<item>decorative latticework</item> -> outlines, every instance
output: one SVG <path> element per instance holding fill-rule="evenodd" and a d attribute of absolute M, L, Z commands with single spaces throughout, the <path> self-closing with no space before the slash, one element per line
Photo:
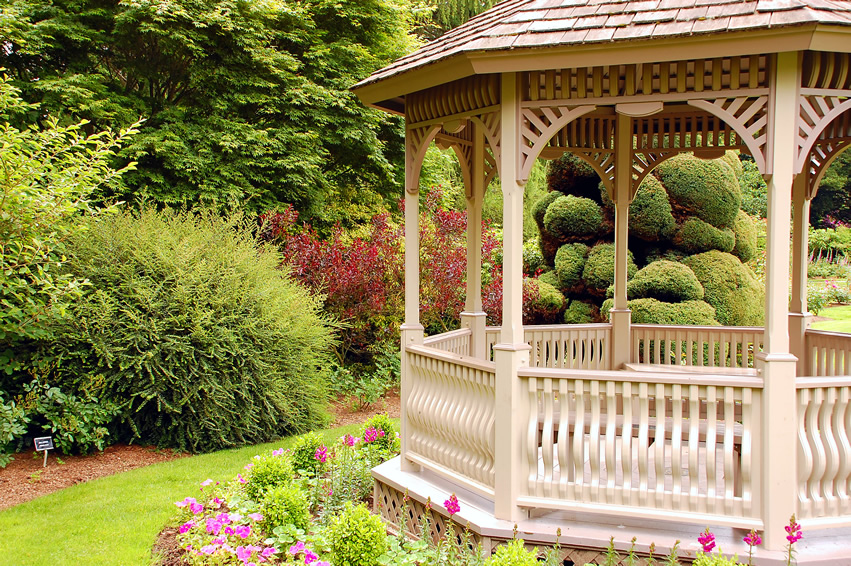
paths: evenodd
<path fill-rule="evenodd" d="M 564 106 L 542 107 L 522 110 L 520 156 L 520 179 L 524 180 L 528 179 L 532 166 L 543 148 L 547 146 L 554 135 L 565 126 L 580 117 L 596 109 L 595 105 L 583 105 L 574 107 Z"/>
<path fill-rule="evenodd" d="M 767 112 L 768 96 L 749 97 L 721 97 L 710 100 L 690 100 L 689 104 L 720 118 L 739 136 L 761 171 L 765 171 L 766 165 L 766 158 L 765 149 L 768 137 L 767 126 L 768 119 Z"/>
<path fill-rule="evenodd" d="M 808 89 L 851 90 L 851 74 L 849 70 L 851 66 L 851 54 L 847 53 L 810 51 L 805 51 L 803 57 L 801 91 L 806 94 Z"/>
<path fill-rule="evenodd" d="M 476 75 L 470 77 L 407 95 L 405 106 L 406 118 L 410 124 L 419 124 L 434 121 L 442 121 L 450 119 L 461 119 L 486 108 L 495 106 L 500 103 L 500 75 Z"/>

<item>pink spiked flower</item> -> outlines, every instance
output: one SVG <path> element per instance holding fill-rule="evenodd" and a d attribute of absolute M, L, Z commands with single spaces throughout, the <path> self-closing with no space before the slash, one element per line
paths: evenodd
<path fill-rule="evenodd" d="M 715 546 L 715 535 L 711 533 L 708 526 L 705 531 L 702 535 L 698 537 L 698 542 L 702 545 L 704 553 L 710 553 Z"/>
<path fill-rule="evenodd" d="M 460 512 L 460 507 L 456 494 L 452 493 L 448 500 L 444 501 L 444 506 L 449 514 L 451 516 Z"/>

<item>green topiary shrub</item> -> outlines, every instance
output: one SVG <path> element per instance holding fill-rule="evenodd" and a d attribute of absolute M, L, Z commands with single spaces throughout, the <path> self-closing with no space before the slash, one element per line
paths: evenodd
<path fill-rule="evenodd" d="M 551 270 L 545 272 L 538 276 L 538 281 L 544 283 L 551 285 L 556 288 L 561 288 L 560 280 L 555 270 Z"/>
<path fill-rule="evenodd" d="M 569 324 L 584 324 L 593 323 L 599 315 L 599 308 L 595 305 L 591 303 L 576 300 L 572 300 L 564 313 L 564 323 Z"/>
<path fill-rule="evenodd" d="M 585 265 L 589 247 L 580 243 L 562 245 L 556 254 L 554 262 L 555 268 L 554 270 L 558 280 L 557 287 L 565 290 L 573 288 L 581 282 L 582 275 Z"/>
<path fill-rule="evenodd" d="M 563 196 L 565 196 L 565 194 L 558 191 L 550 191 L 538 200 L 532 207 L 532 215 L 538 226 L 542 231 L 544 226 L 544 218 L 548 208 L 554 201 Z"/>
<path fill-rule="evenodd" d="M 376 515 L 371 514 L 364 504 L 354 506 L 351 502 L 347 501 L 341 513 L 332 519 L 327 532 L 327 539 L 331 552 L 331 562 L 336 566 L 373 566 L 378 564 L 378 559 L 387 549 L 387 542 L 384 525 L 381 519 Z"/>
<path fill-rule="evenodd" d="M 613 243 L 606 243 L 594 246 L 589 252 L 582 274 L 582 278 L 588 288 L 595 291 L 598 295 L 603 295 L 608 287 L 614 283 L 614 263 L 615 247 Z M 627 273 L 628 279 L 632 278 L 637 270 L 633 257 L 631 252 L 628 252 L 628 258 Z"/>
<path fill-rule="evenodd" d="M 496 552 L 484 562 L 486 566 L 538 566 L 537 554 L 526 550 L 524 540 L 522 539 L 514 539 L 506 544 L 497 547 Z"/>
<path fill-rule="evenodd" d="M 598 232 L 602 226 L 603 220 L 602 210 L 599 204 L 590 199 L 569 195 L 556 199 L 548 208 L 544 218 L 544 230 L 554 238 L 561 240 L 572 238 L 579 238 L 592 236 Z"/>
<path fill-rule="evenodd" d="M 731 253 L 739 258 L 744 263 L 749 261 L 756 255 L 757 249 L 757 227 L 754 220 L 744 211 L 740 210 L 736 218 L 733 226 L 733 230 L 735 234 L 735 244 Z"/>
<path fill-rule="evenodd" d="M 652 298 L 667 302 L 678 302 L 692 300 L 702 300 L 705 292 L 694 274 L 685 264 L 661 260 L 649 264 L 637 272 L 627 285 L 627 295 L 629 299 Z"/>
<path fill-rule="evenodd" d="M 629 234 L 647 241 L 657 241 L 669 238 L 676 226 L 668 196 L 666 190 L 655 176 L 648 175 L 641 183 L 634 199 L 629 208 Z"/>
<path fill-rule="evenodd" d="M 318 434 L 314 432 L 310 432 L 297 438 L 293 445 L 291 454 L 293 467 L 295 471 L 307 477 L 313 477 L 317 476 L 324 466 L 320 459 L 316 458 L 317 451 L 323 446 L 322 441 Z"/>
<path fill-rule="evenodd" d="M 259 505 L 259 511 L 263 518 L 263 522 L 266 532 L 270 533 L 278 526 L 292 525 L 306 532 L 310 524 L 310 514 L 307 496 L 297 484 L 291 483 L 277 486 L 265 492 Z"/>
<path fill-rule="evenodd" d="M 720 228 L 732 226 L 741 204 L 741 190 L 732 169 L 722 160 L 706 160 L 700 159 L 691 154 L 684 153 L 676 156 L 660 164 L 655 171 L 668 193 L 672 206 L 684 214 L 693 215 L 714 226 Z"/>
<path fill-rule="evenodd" d="M 734 232 L 730 228 L 719 229 L 695 217 L 690 217 L 680 226 L 673 239 L 674 245 L 688 253 L 693 254 L 711 250 L 718 250 L 729 253 L 733 250 L 735 242 Z"/>
<path fill-rule="evenodd" d="M 692 269 L 705 291 L 705 300 L 715 308 L 716 318 L 722 325 L 737 326 L 763 325 L 764 321 L 764 287 L 755 277 L 752 271 L 737 258 L 730 254 L 717 251 L 711 251 L 685 258 L 682 262 Z"/>
<path fill-rule="evenodd" d="M 56 323 L 55 337 L 43 354 L 59 360 L 58 381 L 63 385 L 91 392 L 103 401 L 122 406 L 121 423 L 116 432 L 121 441 L 137 437 L 143 442 L 190 451 L 206 451 L 247 443 L 256 443 L 322 426 L 326 419 L 326 374 L 334 341 L 332 324 L 322 315 L 321 302 L 279 269 L 280 257 L 273 247 L 261 247 L 253 234 L 254 224 L 236 215 L 225 219 L 211 212 L 194 213 L 169 211 L 146 210 L 119 213 L 88 222 L 87 231 L 69 240 L 67 267 L 74 277 L 91 281 L 87 293 L 73 304 L 67 316 Z"/>
<path fill-rule="evenodd" d="M 628 308 L 632 311 L 631 318 L 634 324 L 687 325 L 704 325 L 715 326 L 719 324 L 715 319 L 715 312 L 712 306 L 703 301 L 695 300 L 676 303 L 663 302 L 652 298 L 645 298 L 628 301 Z"/>
<path fill-rule="evenodd" d="M 727 164 L 731 169 L 736 178 L 740 177 L 744 171 L 744 167 L 737 151 L 728 150 L 720 160 Z"/>
<path fill-rule="evenodd" d="M 270 455 L 255 457 L 248 473 L 245 488 L 246 494 L 255 501 L 261 500 L 264 493 L 276 487 L 290 484 L 295 476 L 294 469 L 290 453 L 279 455 Z"/>
<path fill-rule="evenodd" d="M 566 153 L 560 158 L 550 162 L 547 177 L 547 184 L 552 190 L 559 191 L 564 194 L 570 194 L 575 196 L 593 199 L 597 198 L 597 189 L 600 179 L 595 170 L 584 160 L 570 153 Z"/>
<path fill-rule="evenodd" d="M 524 320 L 531 324 L 547 324 L 556 322 L 565 306 L 565 299 L 563 294 L 554 286 L 533 278 L 527 278 L 525 282 L 528 289 L 523 292 L 528 297 L 524 302 Z"/>

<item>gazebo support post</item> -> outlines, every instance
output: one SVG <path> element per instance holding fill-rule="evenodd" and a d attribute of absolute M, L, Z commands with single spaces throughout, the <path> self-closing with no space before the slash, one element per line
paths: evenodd
<path fill-rule="evenodd" d="M 631 312 L 627 306 L 628 230 L 628 214 L 631 197 L 632 173 L 632 118 L 623 114 L 618 114 L 616 125 L 615 156 L 615 177 L 612 197 L 615 204 L 615 254 L 614 277 L 614 304 L 609 314 L 612 326 L 611 353 L 611 369 L 621 369 L 623 364 L 631 362 L 631 338 L 630 334 Z"/>
<path fill-rule="evenodd" d="M 469 355 L 478 359 L 487 359 L 485 335 L 486 321 L 486 314 L 483 310 L 481 292 L 482 287 L 481 274 L 482 261 L 481 248 L 482 224 L 482 204 L 485 190 L 484 155 L 484 135 L 480 128 L 474 124 L 467 126 L 474 128 L 472 166 L 468 196 L 466 200 L 467 219 L 466 286 L 466 298 L 464 310 L 461 314 L 461 326 L 471 330 Z"/>
<path fill-rule="evenodd" d="M 810 207 L 811 202 L 807 195 L 806 175 L 800 172 L 795 179 L 792 192 L 793 205 L 792 252 L 792 279 L 789 321 L 790 346 L 791 352 L 797 359 L 797 376 L 808 375 L 809 361 L 806 350 L 806 331 L 812 320 L 812 314 L 808 312 L 807 294 L 808 234 Z"/>
<path fill-rule="evenodd" d="M 419 241 L 419 179 L 424 149 L 415 147 L 410 135 L 406 135 L 405 207 L 405 252 L 404 256 L 405 274 L 405 320 L 401 327 L 401 362 L 400 411 L 400 441 L 401 471 L 417 472 L 421 467 L 407 459 L 409 433 L 407 409 L 412 387 L 412 373 L 405 350 L 406 345 L 423 344 L 424 336 L 424 327 L 420 324 L 419 311 L 420 288 Z"/>
<path fill-rule="evenodd" d="M 495 423 L 494 482 L 494 516 L 499 519 L 517 521 L 525 518 L 525 513 L 517 505 L 521 481 L 523 456 L 522 451 L 523 428 L 520 424 L 528 421 L 522 413 L 521 392 L 517 369 L 529 366 L 529 346 L 525 343 L 522 319 L 522 287 L 523 283 L 522 262 L 523 187 L 518 180 L 519 132 L 520 123 L 518 81 L 516 73 L 506 73 L 502 75 L 501 100 L 500 180 L 503 197 L 503 289 L 502 324 L 499 343 L 494 346 L 495 378 L 495 399 L 494 414 L 498 416 Z"/>
<path fill-rule="evenodd" d="M 768 550 L 782 550 L 786 542 L 784 528 L 796 508 L 797 480 L 796 450 L 789 448 L 796 437 L 796 359 L 789 351 L 788 314 L 788 295 L 791 209 L 790 201 L 794 176 L 794 154 L 797 130 L 799 70 L 798 53 L 778 53 L 773 71 L 773 95 L 770 102 L 767 169 L 768 193 L 767 261 L 764 351 L 756 355 L 756 364 L 764 380 L 761 437 L 762 448 L 760 493 L 765 545 Z"/>

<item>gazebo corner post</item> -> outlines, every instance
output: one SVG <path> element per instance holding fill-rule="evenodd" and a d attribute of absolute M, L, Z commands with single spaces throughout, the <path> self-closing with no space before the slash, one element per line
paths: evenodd
<path fill-rule="evenodd" d="M 614 303 L 610 313 L 610 321 L 612 326 L 611 347 L 611 369 L 620 369 L 625 364 L 631 362 L 631 312 L 627 304 L 628 252 L 628 213 L 631 200 L 633 139 L 632 130 L 632 117 L 618 113 L 616 120 L 615 159 L 615 174 L 612 198 L 615 204 L 615 254 L 614 277 Z"/>
<path fill-rule="evenodd" d="M 494 414 L 498 416 L 495 423 L 494 480 L 494 514 L 497 519 L 516 521 L 523 520 L 527 514 L 517 504 L 527 466 L 523 452 L 523 440 L 527 418 L 524 412 L 528 407 L 518 374 L 520 368 L 528 367 L 530 347 L 525 341 L 522 319 L 523 281 L 522 263 L 523 187 L 519 179 L 520 131 L 520 98 L 516 73 L 503 73 L 501 84 L 500 180 L 503 197 L 503 283 L 502 324 L 499 343 L 494 346 L 495 380 Z"/>
<path fill-rule="evenodd" d="M 482 207 L 485 189 L 484 152 L 485 139 L 481 128 L 472 122 L 468 127 L 473 127 L 473 140 L 472 167 L 466 201 L 467 218 L 466 287 L 466 297 L 464 310 L 461 314 L 461 327 L 471 329 L 469 355 L 478 359 L 489 359 L 486 349 L 486 314 L 483 310 L 481 293 L 482 289 L 481 269 L 482 265 Z"/>
<path fill-rule="evenodd" d="M 400 398 L 400 442 L 401 470 L 407 472 L 417 472 L 421 467 L 408 459 L 410 432 L 408 417 L 408 404 L 413 386 L 414 374 L 406 348 L 410 345 L 422 345 L 424 340 L 424 327 L 420 324 L 419 309 L 420 298 L 419 229 L 419 177 L 425 148 L 417 146 L 410 131 L 406 131 L 406 150 L 404 212 L 405 229 L 404 274 L 405 318 L 401 328 L 401 375 Z"/>
<path fill-rule="evenodd" d="M 792 246 L 792 278 L 789 320 L 790 350 L 797 359 L 797 376 L 809 375 L 809 359 L 806 347 L 806 332 L 812 321 L 813 316 L 808 310 L 807 284 L 808 276 L 807 268 L 808 264 L 808 237 L 810 206 L 811 200 L 808 195 L 807 184 L 807 176 L 803 171 L 796 176 L 792 189 L 793 211 Z"/>
<path fill-rule="evenodd" d="M 764 351 L 756 355 L 756 365 L 763 380 L 761 437 L 757 439 L 757 457 L 761 456 L 759 486 L 765 545 L 767 550 L 782 551 L 786 543 L 784 527 L 796 509 L 798 488 L 797 473 L 797 455 L 796 359 L 789 350 L 788 296 L 791 208 L 791 200 L 794 176 L 794 153 L 797 148 L 800 72 L 799 55 L 796 51 L 777 54 L 772 73 L 768 131 L 768 152 L 764 174 L 768 184 L 767 264 L 765 314 Z"/>

